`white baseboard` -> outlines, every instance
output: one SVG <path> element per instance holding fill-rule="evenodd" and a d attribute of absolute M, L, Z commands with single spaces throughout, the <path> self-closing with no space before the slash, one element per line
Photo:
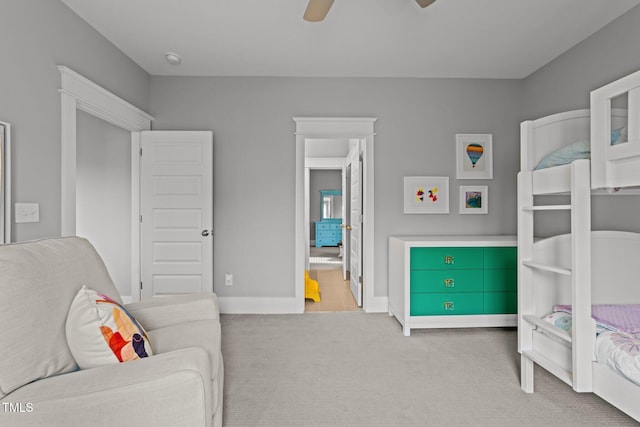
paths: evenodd
<path fill-rule="evenodd" d="M 296 297 L 273 298 L 267 297 L 260 298 L 252 297 L 218 297 L 218 301 L 221 313 L 228 314 L 286 314 L 297 313 L 296 308 Z M 367 306 L 366 313 L 375 313 L 388 312 L 388 297 L 375 297 Z"/>
<path fill-rule="evenodd" d="M 132 296 L 121 296 L 121 298 L 124 304 L 128 304 L 133 302 Z"/>
<path fill-rule="evenodd" d="M 296 313 L 296 297 L 273 298 L 267 297 L 260 298 L 252 297 L 218 297 L 220 312 L 226 314 L 283 314 Z"/>
<path fill-rule="evenodd" d="M 388 312 L 389 308 L 388 307 L 388 296 L 383 297 L 373 297 L 371 302 L 370 300 L 368 304 L 365 311 L 368 313 L 373 313 Z"/>

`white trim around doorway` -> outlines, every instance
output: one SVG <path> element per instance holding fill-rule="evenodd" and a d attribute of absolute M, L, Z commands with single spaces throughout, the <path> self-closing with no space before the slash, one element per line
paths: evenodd
<path fill-rule="evenodd" d="M 295 213 L 294 272 L 295 294 L 295 312 L 304 313 L 304 285 L 305 249 L 305 226 L 304 221 L 305 199 L 305 139 L 345 139 L 356 138 L 364 141 L 363 160 L 363 278 L 364 285 L 363 300 L 363 311 L 368 312 L 388 312 L 387 297 L 376 297 L 374 291 L 374 134 L 374 124 L 376 118 L 367 117 L 363 118 L 331 117 L 293 117 L 296 127 L 295 135 L 296 139 Z"/>
<path fill-rule="evenodd" d="M 61 76 L 61 166 L 61 236 L 72 236 L 76 234 L 76 140 L 77 111 L 81 110 L 130 132 L 131 132 L 131 246 L 132 253 L 131 296 L 132 301 L 138 301 L 140 297 L 140 257 L 139 188 L 139 170 L 140 132 L 151 129 L 152 116 L 129 103 L 65 66 L 58 66 Z"/>

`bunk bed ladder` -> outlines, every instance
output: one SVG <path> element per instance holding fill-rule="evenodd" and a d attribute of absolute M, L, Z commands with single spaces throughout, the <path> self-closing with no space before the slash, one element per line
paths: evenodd
<path fill-rule="evenodd" d="M 591 193 L 590 160 L 579 160 L 572 163 L 571 174 L 571 225 L 572 279 L 573 343 L 572 347 L 573 369 L 573 390 L 580 392 L 592 391 L 592 365 L 594 350 L 595 329 L 594 322 L 591 317 Z"/>
<path fill-rule="evenodd" d="M 523 171 L 518 174 L 518 303 L 518 350 L 521 354 L 521 388 L 528 393 L 532 393 L 534 388 L 533 375 L 534 363 L 537 363 L 570 385 L 577 391 L 591 391 L 592 385 L 593 323 L 591 319 L 590 284 L 591 279 L 590 260 L 591 255 L 590 180 L 590 165 L 588 160 L 581 160 L 571 163 L 571 205 L 534 205 L 533 182 L 533 172 Z M 570 210 L 571 219 L 571 269 L 539 263 L 533 260 L 534 240 L 534 211 Z M 571 277 L 573 317 L 573 334 L 571 335 L 534 315 L 535 309 L 533 300 L 535 270 L 546 271 Z M 568 371 L 533 349 L 533 334 L 538 328 L 571 344 L 572 350 L 572 371 Z"/>
<path fill-rule="evenodd" d="M 517 174 L 518 200 L 518 231 L 517 235 L 518 255 L 518 290 L 517 294 L 518 302 L 518 350 L 521 355 L 521 388 L 526 392 L 531 394 L 534 390 L 534 359 L 529 353 L 533 347 L 533 335 L 536 325 L 526 321 L 523 314 L 534 313 L 533 300 L 533 289 L 532 285 L 533 277 L 533 271 L 529 268 L 525 268 L 525 263 L 532 261 L 534 240 L 533 231 L 533 209 L 529 209 L 533 204 L 532 181 L 532 172 L 523 170 Z"/>

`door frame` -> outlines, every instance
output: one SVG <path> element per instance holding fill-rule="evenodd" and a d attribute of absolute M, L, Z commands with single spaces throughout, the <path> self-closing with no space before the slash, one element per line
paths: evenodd
<path fill-rule="evenodd" d="M 76 236 L 76 187 L 77 111 L 80 110 L 114 125 L 131 132 L 131 253 L 132 257 L 131 278 L 131 301 L 140 301 L 140 226 L 139 222 L 140 202 L 139 186 L 140 162 L 140 131 L 151 130 L 152 116 L 65 66 L 58 66 L 61 76 L 61 151 L 61 236 Z"/>
<path fill-rule="evenodd" d="M 4 146 L 0 146 L 0 210 L 1 208 L 0 217 L 4 219 L 0 225 L 0 244 L 11 243 L 11 234 L 12 218 L 11 213 L 12 209 L 11 192 L 11 124 L 0 121 L 0 125 L 4 128 Z"/>
<path fill-rule="evenodd" d="M 308 238 L 304 233 L 309 226 L 304 224 L 305 194 L 305 145 L 306 139 L 348 139 L 355 138 L 363 140 L 363 232 L 363 242 L 368 242 L 363 248 L 363 279 L 364 287 L 362 308 L 365 312 L 386 311 L 386 307 L 376 303 L 374 292 L 374 163 L 374 124 L 377 118 L 369 117 L 358 118 L 348 117 L 293 117 L 296 127 L 295 135 L 296 139 L 295 212 L 294 247 L 294 267 L 295 313 L 303 313 L 305 305 L 304 296 L 304 285 L 305 255 L 309 249 L 305 244 Z"/>

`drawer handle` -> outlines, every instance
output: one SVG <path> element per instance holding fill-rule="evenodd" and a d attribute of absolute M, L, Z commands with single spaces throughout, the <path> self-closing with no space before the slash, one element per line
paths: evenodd
<path fill-rule="evenodd" d="M 454 256 L 445 256 L 444 259 L 444 263 L 447 264 L 451 265 L 454 264 Z"/>
<path fill-rule="evenodd" d="M 455 285 L 455 280 L 453 279 L 444 279 L 444 286 L 448 288 L 453 288 Z"/>
<path fill-rule="evenodd" d="M 446 301 L 448 302 L 444 302 L 444 310 L 449 311 L 453 311 L 454 309 L 454 302 Z"/>

